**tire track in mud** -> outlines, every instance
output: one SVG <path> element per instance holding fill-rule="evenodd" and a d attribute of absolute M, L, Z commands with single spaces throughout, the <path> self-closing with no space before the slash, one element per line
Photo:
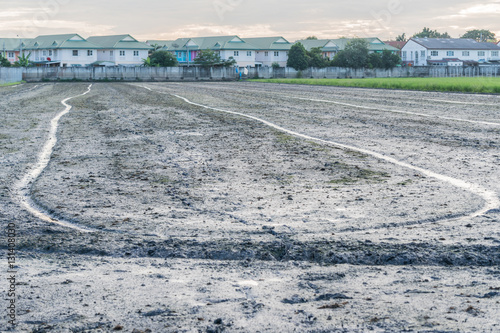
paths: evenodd
<path fill-rule="evenodd" d="M 86 233 L 95 231 L 93 229 L 77 225 L 71 222 L 58 219 L 55 217 L 50 216 L 50 214 L 36 204 L 31 197 L 31 187 L 47 166 L 50 161 L 53 150 L 57 142 L 57 131 L 60 119 L 71 110 L 72 106 L 66 103 L 70 100 L 74 98 L 86 95 L 91 91 L 92 83 L 86 92 L 78 95 L 67 98 L 61 101 L 65 109 L 55 116 L 51 121 L 49 133 L 48 137 L 40 152 L 36 163 L 22 179 L 14 185 L 13 192 L 14 192 L 15 200 L 27 211 L 41 220 Z"/>
<path fill-rule="evenodd" d="M 500 126 L 500 123 L 477 120 L 473 120 L 467 119 L 450 117 L 435 115 L 392 109 L 366 106 L 330 100 L 316 99 L 301 97 L 291 96 L 283 93 L 246 89 L 246 91 L 263 93 L 272 95 L 276 95 L 280 96 L 284 98 L 302 100 L 322 103 L 326 103 L 339 105 L 346 106 L 354 108 L 384 112 L 403 114 L 428 118 L 433 118 L 454 121 L 476 124 L 494 126 Z M 442 103 L 446 103 L 468 105 L 497 106 L 497 104 L 477 103 L 462 102 L 458 101 L 454 101 L 431 99 L 426 99 L 429 101 L 434 101 Z M 221 89 L 219 88 L 213 88 L 216 89 Z"/>
<path fill-rule="evenodd" d="M 333 146 L 346 150 L 354 151 L 375 157 L 376 158 L 420 173 L 427 176 L 452 185 L 467 191 L 482 198 L 485 202 L 482 208 L 469 214 L 462 214 L 458 217 L 443 217 L 443 219 L 433 220 L 433 223 L 440 221 L 455 221 L 477 217 L 483 215 L 489 211 L 500 207 L 500 200 L 497 193 L 486 189 L 479 185 L 467 182 L 463 180 L 440 174 L 387 156 L 370 150 L 314 137 L 287 129 L 265 120 L 257 117 L 238 112 L 216 108 L 193 102 L 179 95 L 168 93 L 178 98 L 189 104 L 211 110 L 235 115 L 257 121 L 277 130 L 300 138 L 317 142 L 321 144 Z M 148 90 L 153 91 L 151 88 L 144 86 L 137 86 Z"/>

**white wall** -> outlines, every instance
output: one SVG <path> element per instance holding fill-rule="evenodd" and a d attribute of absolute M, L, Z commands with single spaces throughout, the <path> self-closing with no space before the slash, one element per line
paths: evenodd
<path fill-rule="evenodd" d="M 27 50 L 26 53 L 31 52 L 30 61 L 48 61 L 47 58 L 49 58 L 53 61 L 61 61 L 61 67 L 65 65 L 68 66 L 77 65 L 86 66 L 96 61 L 97 61 L 97 50 L 93 49 L 89 50 L 85 49 L 78 49 L 78 56 L 74 56 L 72 49 L 48 49 L 44 50 Z M 90 50 L 91 55 L 87 54 Z"/>
<path fill-rule="evenodd" d="M 220 50 L 220 55 L 223 60 L 226 60 L 230 58 L 228 57 L 233 57 L 237 62 L 237 66 L 243 67 L 248 66 L 255 66 L 255 63 L 256 51 L 252 50 L 252 51 L 243 50 L 222 50 L 221 52 Z M 235 51 L 239 53 L 236 57 L 234 54 Z M 251 52 L 248 55 L 247 52 Z"/>
<path fill-rule="evenodd" d="M 282 50 L 278 51 L 271 51 L 261 50 L 256 52 L 255 62 L 262 63 L 263 66 L 272 66 L 273 63 L 276 62 L 280 64 L 280 67 L 285 67 L 288 59 L 287 51 Z M 275 52 L 278 52 L 278 56 L 275 56 Z M 266 54 L 267 51 L 267 56 Z"/>
<path fill-rule="evenodd" d="M 402 61 L 407 62 L 413 62 L 415 66 L 427 66 L 427 56 L 429 55 L 427 49 L 414 41 L 410 40 L 405 45 L 401 50 L 402 54 Z"/>
<path fill-rule="evenodd" d="M 135 50 L 131 49 L 123 50 L 116 49 L 110 50 L 112 49 L 107 49 L 103 50 L 98 50 L 98 61 L 111 61 L 118 65 L 132 66 L 139 65 L 143 64 L 143 59 L 147 59 L 148 55 L 148 50 Z M 134 54 L 134 51 L 139 53 L 136 57 Z M 124 52 L 125 56 L 122 56 L 120 51 Z"/>
<path fill-rule="evenodd" d="M 402 61 L 413 61 L 415 66 L 423 66 L 427 65 L 427 60 L 441 60 L 447 58 L 457 58 L 463 61 L 469 60 L 478 62 L 483 61 L 495 60 L 499 59 L 499 55 L 495 55 L 492 50 L 483 50 L 485 51 L 477 50 L 428 50 L 424 47 L 411 40 L 402 48 Z M 480 55 L 480 52 L 484 52 L 484 55 Z M 433 55 L 436 51 L 437 55 Z M 406 59 L 405 56 L 405 50 L 406 52 Z M 418 57 L 415 55 L 418 54 Z"/>

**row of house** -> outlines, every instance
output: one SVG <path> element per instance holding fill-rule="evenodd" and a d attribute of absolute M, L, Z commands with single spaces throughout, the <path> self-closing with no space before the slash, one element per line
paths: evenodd
<path fill-rule="evenodd" d="M 453 66 L 476 65 L 484 63 L 500 63 L 500 41 L 496 44 L 487 42 L 478 42 L 473 39 L 462 39 L 444 38 L 440 39 L 432 38 L 410 38 L 401 49 L 401 56 L 403 63 L 415 66 L 426 66 L 430 65 Z"/>
<path fill-rule="evenodd" d="M 234 59 L 239 67 L 270 66 L 277 64 L 281 67 L 285 67 L 288 59 L 288 53 L 293 44 L 283 37 L 241 38 L 237 36 L 227 36 L 184 38 L 173 40 L 151 40 L 141 42 L 129 35 L 93 36 L 86 39 L 77 34 L 64 34 L 60 35 L 45 35 L 30 39 L 0 38 L 0 49 L 12 64 L 19 59 L 20 54 L 30 54 L 30 61 L 39 66 L 75 67 L 80 66 L 140 66 L 153 48 L 173 52 L 181 66 L 193 64 L 200 51 L 209 49 L 218 53 L 223 60 Z M 404 64 L 416 66 L 439 65 L 467 65 L 499 62 L 500 43 L 481 43 L 471 39 L 446 39 L 412 38 L 402 46 L 401 50 L 382 41 L 378 38 L 365 38 L 370 53 L 379 53 L 385 50 L 400 54 Z M 316 39 L 298 40 L 308 51 L 318 47 L 325 58 L 332 59 L 352 39 L 342 38 L 340 39 Z"/>
<path fill-rule="evenodd" d="M 236 36 L 227 36 L 184 38 L 180 38 L 176 40 L 150 40 L 143 43 L 128 35 L 102 36 L 93 36 L 86 39 L 77 34 L 64 34 L 60 35 L 46 35 L 24 40 L 8 38 L 0 39 L 0 46 L 9 61 L 13 63 L 18 60 L 21 53 L 30 55 L 30 61 L 39 66 L 59 66 L 64 67 L 87 66 L 112 66 L 116 65 L 127 66 L 140 66 L 153 48 L 169 51 L 174 54 L 181 65 L 191 65 L 202 50 L 212 50 L 219 54 L 222 59 L 226 60 L 232 57 L 240 67 L 253 66 L 271 66 L 276 63 L 285 68 L 288 58 L 288 53 L 293 44 L 283 37 L 243 38 Z M 309 52 L 313 48 L 320 48 L 325 58 L 332 59 L 338 51 L 342 50 L 350 39 L 324 39 L 320 40 L 299 40 L 294 43 L 302 43 Z M 397 48 L 384 44 L 379 38 L 366 38 L 369 45 L 370 52 L 381 52 L 384 48 L 397 53 Z"/>

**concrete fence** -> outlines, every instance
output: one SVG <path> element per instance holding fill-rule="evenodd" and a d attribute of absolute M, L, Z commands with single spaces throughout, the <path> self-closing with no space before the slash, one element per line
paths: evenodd
<path fill-rule="evenodd" d="M 208 80 L 235 80 L 239 78 L 239 73 L 233 68 L 170 67 L 166 68 L 149 67 L 69 67 L 65 68 L 57 67 L 39 67 L 35 68 L 24 68 L 23 79 L 29 82 L 67 80 L 102 81 L 185 81 Z M 244 78 L 295 78 L 299 76 L 306 78 L 386 78 L 391 77 L 395 78 L 402 77 L 469 77 L 486 76 L 495 77 L 500 76 L 500 66 L 491 66 L 462 67 L 454 66 L 397 67 L 389 70 L 381 69 L 359 69 L 332 67 L 324 68 L 311 68 L 298 72 L 292 68 L 252 67 L 248 69 L 248 74 Z"/>
<path fill-rule="evenodd" d="M 175 81 L 189 80 L 191 81 L 198 80 L 235 80 L 239 76 L 234 68 L 227 68 L 215 67 L 211 68 L 191 67 L 88 67 L 39 67 L 35 68 L 26 68 L 23 75 L 24 80 L 29 82 L 40 81 L 73 80 L 96 81 Z"/>
<path fill-rule="evenodd" d="M 443 66 L 425 66 L 420 67 L 397 67 L 388 70 L 382 69 L 358 69 L 334 67 L 320 68 L 311 68 L 301 71 L 300 75 L 304 78 L 329 78 L 333 79 L 340 78 L 388 78 L 392 77 L 396 78 L 401 77 L 470 77 L 483 76 L 500 77 L 500 66 L 481 66 L 473 67 Z M 269 67 L 249 68 L 249 77 L 270 78 L 295 78 L 299 76 L 299 72 L 291 68 L 280 68 L 276 69 Z"/>
<path fill-rule="evenodd" d="M 18 82 L 22 81 L 23 73 L 23 68 L 2 67 L 0 67 L 0 84 L 5 84 Z"/>

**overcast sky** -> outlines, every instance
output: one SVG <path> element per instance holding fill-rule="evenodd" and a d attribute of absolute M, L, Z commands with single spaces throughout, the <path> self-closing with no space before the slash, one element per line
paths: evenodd
<path fill-rule="evenodd" d="M 314 35 L 321 38 L 358 37 L 379 37 L 385 41 L 404 33 L 410 36 L 426 27 L 458 37 L 470 29 L 489 29 L 500 38 L 500 0 L 493 1 L 425 0 L 376 0 L 368 1 L 356 0 L 342 1 L 320 0 L 289 0 L 285 1 L 267 0 L 150 0 L 146 1 L 128 0 L 0 0 L 0 37 L 17 37 L 30 38 L 45 34 L 78 33 L 84 37 L 95 35 L 130 34 L 140 40 L 222 35 L 238 35 L 242 37 L 282 36 L 291 41 Z"/>

